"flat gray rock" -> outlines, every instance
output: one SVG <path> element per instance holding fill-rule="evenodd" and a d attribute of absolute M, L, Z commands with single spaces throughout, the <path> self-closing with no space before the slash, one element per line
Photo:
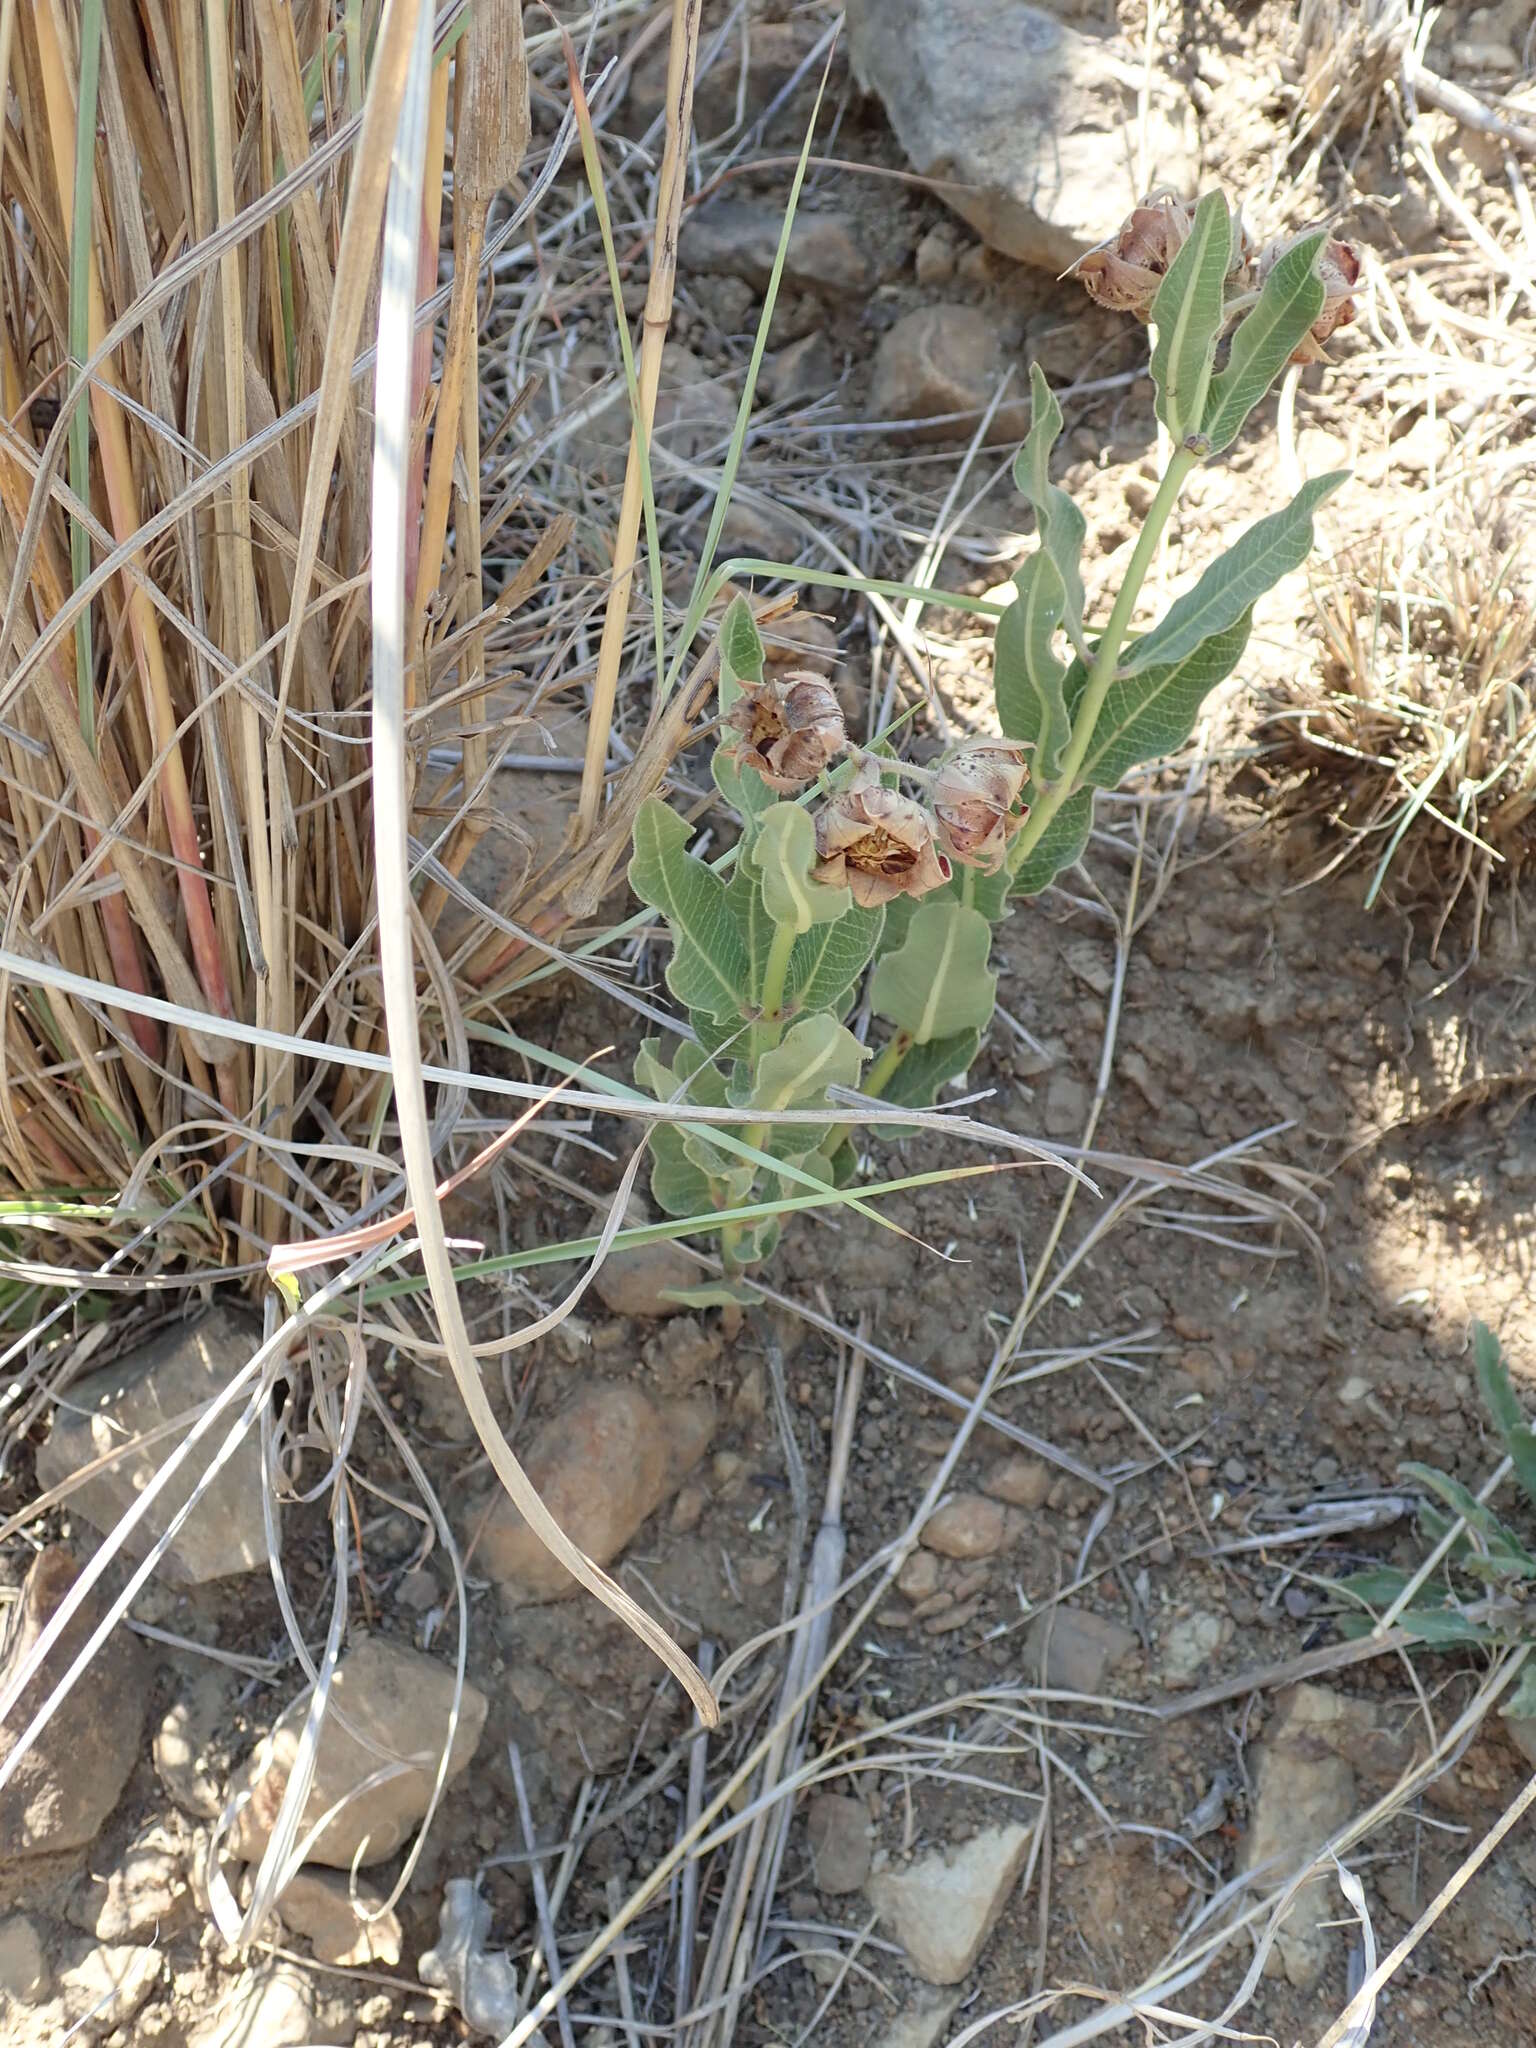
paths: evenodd
<path fill-rule="evenodd" d="M 1060 272 L 1115 229 L 1144 194 L 1137 163 L 1143 66 L 1125 48 L 1078 33 L 1046 10 L 1014 0 L 847 0 L 852 59 L 858 82 L 882 101 L 902 148 L 921 175 L 955 181 L 939 194 L 989 245 L 1018 261 Z M 1154 74 L 1148 110 L 1145 188 L 1164 183 L 1191 192 L 1199 174 L 1193 113 L 1181 90 Z"/>
<path fill-rule="evenodd" d="M 868 1884 L 867 1895 L 886 1926 L 902 1944 L 914 1972 L 930 1984 L 945 1986 L 961 1982 L 973 1967 L 1010 1898 L 1025 1863 L 1034 1829 L 1014 1822 L 982 1831 L 948 1856 L 936 1850 L 902 1871 L 878 1873 Z"/>
<path fill-rule="evenodd" d="M 248 1362 L 261 1341 L 259 1325 L 222 1307 L 199 1321 L 175 1324 L 110 1367 L 73 1385 L 35 1462 L 40 1487 L 59 1486 L 91 1462 L 208 1403 Z M 172 1583 L 199 1583 L 267 1567 L 259 1435 L 251 1429 L 169 1546 L 157 1570 Z M 121 1456 L 69 1495 L 69 1510 L 97 1530 L 109 1533 L 187 1434 L 185 1427 Z M 143 1557 L 187 1500 L 218 1451 L 227 1431 L 216 1424 L 157 1498 L 127 1542 L 130 1555 Z"/>

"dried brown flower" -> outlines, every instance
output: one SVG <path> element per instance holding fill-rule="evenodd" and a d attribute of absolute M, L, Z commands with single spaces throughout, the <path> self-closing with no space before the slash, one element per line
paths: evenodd
<path fill-rule="evenodd" d="M 788 795 L 802 789 L 845 749 L 847 739 L 842 712 L 832 687 L 820 676 L 793 672 L 761 685 L 746 685 L 722 723 L 739 737 L 729 749 L 729 758 L 754 768 L 773 792 Z"/>
<path fill-rule="evenodd" d="M 1147 319 L 1164 276 L 1188 237 L 1193 221 L 1193 211 L 1177 198 L 1165 194 L 1132 211 L 1115 237 L 1084 255 L 1075 266 L 1075 274 L 1098 304 Z"/>
<path fill-rule="evenodd" d="M 997 873 L 1006 856 L 1008 843 L 1027 815 L 1027 808 L 1014 810 L 1027 775 L 1027 748 L 1015 742 L 985 739 L 966 743 L 940 763 L 933 787 L 933 807 L 943 845 L 953 859 L 989 874 Z"/>
<path fill-rule="evenodd" d="M 1129 215 L 1117 235 L 1079 259 L 1074 272 L 1096 302 L 1146 321 L 1164 277 L 1188 238 L 1194 219 L 1194 208 L 1172 194 L 1156 194 Z M 1243 284 L 1254 258 L 1255 246 L 1238 212 L 1232 219 L 1232 253 L 1227 279 L 1229 287 Z"/>
<path fill-rule="evenodd" d="M 882 905 L 901 895 L 924 896 L 950 879 L 951 867 L 936 845 L 933 821 L 917 802 L 881 784 L 878 770 L 866 763 L 851 783 L 830 798 L 815 818 L 817 859 L 813 878 L 830 887 L 849 887 L 854 903 L 866 908 Z"/>

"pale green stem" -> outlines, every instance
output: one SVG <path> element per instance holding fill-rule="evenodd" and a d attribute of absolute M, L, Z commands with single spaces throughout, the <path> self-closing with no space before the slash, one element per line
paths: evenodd
<path fill-rule="evenodd" d="M 1015 837 L 1009 856 L 1009 867 L 1016 873 L 1076 786 L 1110 687 L 1138 599 L 1181 488 L 1201 457 L 1185 447 L 1173 454 L 1147 514 L 1080 699 L 1069 744 L 1057 779 L 1038 797 L 1022 830 Z"/>
<path fill-rule="evenodd" d="M 916 1042 L 906 1032 L 898 1032 L 881 1052 L 862 1084 L 862 1093 L 880 1099 L 891 1079 Z M 833 1128 L 823 1148 L 827 1158 L 833 1157 L 841 1145 L 849 1137 L 852 1127 L 846 1123 Z"/>
<path fill-rule="evenodd" d="M 789 966 L 794 944 L 799 934 L 793 922 L 777 923 L 765 970 L 761 1013 L 766 1021 L 777 1022 L 784 1005 Z"/>

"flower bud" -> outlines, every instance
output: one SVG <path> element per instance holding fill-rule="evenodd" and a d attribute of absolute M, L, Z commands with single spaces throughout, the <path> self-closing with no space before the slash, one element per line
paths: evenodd
<path fill-rule="evenodd" d="M 1014 742 L 984 739 L 961 746 L 939 764 L 933 788 L 933 806 L 943 846 L 955 860 L 993 875 L 1002 866 L 1010 839 L 1027 817 L 1027 809 L 1014 810 L 1027 775 L 1026 747 Z"/>
<path fill-rule="evenodd" d="M 730 758 L 755 769 L 770 789 L 781 795 L 794 793 L 813 780 L 846 747 L 847 739 L 842 712 L 832 687 L 818 675 L 794 672 L 760 685 L 746 685 L 722 724 L 739 737 L 729 749 Z"/>
<path fill-rule="evenodd" d="M 878 771 L 866 763 L 849 785 L 829 798 L 815 819 L 817 859 L 813 878 L 829 887 L 849 887 L 854 903 L 865 908 L 880 906 L 902 895 L 921 897 L 950 880 L 951 866 L 936 846 L 933 822 L 918 803 L 881 783 Z"/>

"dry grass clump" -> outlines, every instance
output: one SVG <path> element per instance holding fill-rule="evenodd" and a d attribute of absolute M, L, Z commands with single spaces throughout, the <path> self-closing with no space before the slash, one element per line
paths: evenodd
<path fill-rule="evenodd" d="M 258 1270 L 269 1244 L 350 1217 L 379 1135 L 387 1079 L 344 1063 L 383 1051 L 369 773 L 370 355 L 379 304 L 378 220 L 399 102 L 402 28 L 379 7 L 246 0 L 215 10 L 43 0 L 0 7 L 5 239 L 0 247 L 0 585 L 0 852 L 9 982 L 0 1038 L 0 1195 L 31 1198 L 87 1271 L 108 1251 L 138 1245 L 132 1270 L 192 1263 Z M 430 319 L 417 330 L 409 477 L 413 541 L 406 569 L 418 856 L 442 863 L 418 896 L 422 1039 L 429 1058 L 453 1051 L 455 983 L 432 949 L 449 888 L 484 827 L 511 612 L 529 597 L 569 530 L 518 509 L 497 525 L 511 588 L 489 609 L 482 580 L 475 298 L 489 206 L 515 175 L 529 134 L 520 9 L 489 3 L 466 24 L 443 14 L 430 82 L 418 299 L 445 301 L 447 338 L 434 373 Z M 454 283 L 437 294 L 446 164 L 454 171 Z M 341 1060 L 295 1060 L 294 1039 L 338 1047 Z M 426 753 L 454 737 L 450 766 Z"/>
<path fill-rule="evenodd" d="M 1514 875 L 1536 851 L 1536 562 L 1531 555 L 1533 492 L 1530 479 L 1500 480 L 1508 462 L 1464 466 L 1411 522 L 1340 555 L 1312 577 L 1320 648 L 1316 666 L 1270 693 L 1262 765 L 1280 808 L 1323 818 L 1346 839 L 1333 862 L 1370 863 L 1369 901 L 1386 891 L 1396 900 L 1435 908 L 1441 925 L 1469 883 L 1480 903 L 1494 878 Z"/>

